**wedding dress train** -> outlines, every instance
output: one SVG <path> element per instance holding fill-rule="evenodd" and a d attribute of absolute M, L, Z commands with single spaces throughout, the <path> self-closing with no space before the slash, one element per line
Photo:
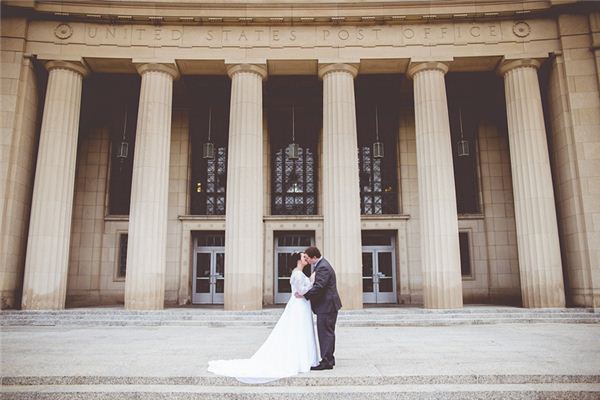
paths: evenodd
<path fill-rule="evenodd" d="M 297 292 L 303 294 L 307 292 L 312 286 L 309 278 L 300 271 L 294 270 L 290 279 L 292 294 L 279 320 L 266 340 L 250 359 L 221 360 L 209 362 L 208 371 L 218 375 L 233 377 L 244 383 L 264 383 L 309 371 L 311 366 L 317 366 L 320 360 L 318 344 L 316 339 L 310 302 L 304 298 L 296 298 L 293 294 Z"/>

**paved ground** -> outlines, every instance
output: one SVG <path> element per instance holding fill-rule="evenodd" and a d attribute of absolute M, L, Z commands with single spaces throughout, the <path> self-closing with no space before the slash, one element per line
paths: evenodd
<path fill-rule="evenodd" d="M 332 371 L 312 372 L 304 376 L 337 376 L 342 377 L 363 376 L 527 374 L 538 375 L 600 375 L 600 324 L 545 324 L 512 324 L 429 327 L 338 328 L 336 357 L 338 366 Z M 262 327 L 247 327 L 239 328 L 191 326 L 163 327 L 50 327 L 22 326 L 1 328 L 1 376 L 89 376 L 194 377 L 211 376 L 206 370 L 208 360 L 249 357 L 265 339 L 271 329 Z"/>

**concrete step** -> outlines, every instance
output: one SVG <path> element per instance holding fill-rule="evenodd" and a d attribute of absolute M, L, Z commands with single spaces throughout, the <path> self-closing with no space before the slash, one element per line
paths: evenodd
<path fill-rule="evenodd" d="M 5 327 L 14 326 L 60 326 L 83 327 L 134 327 L 183 326 L 226 327 L 273 327 L 276 321 L 250 321 L 246 322 L 242 321 L 158 321 L 96 320 L 86 321 L 41 321 L 19 322 L 4 322 L 0 325 Z M 558 320 L 548 319 L 493 319 L 479 320 L 468 319 L 458 320 L 411 320 L 389 321 L 346 321 L 338 322 L 337 327 L 410 327 L 476 325 L 507 324 L 532 324 L 536 323 L 555 324 L 598 324 L 600 321 L 587 319 L 562 319 Z"/>
<path fill-rule="evenodd" d="M 356 315 L 417 314 L 421 315 L 425 314 L 448 315 L 459 314 L 497 314 L 501 313 L 520 314 L 534 313 L 539 314 L 561 314 L 582 313 L 591 314 L 598 313 L 592 308 L 545 308 L 535 309 L 515 307 L 491 306 L 466 306 L 460 309 L 426 309 L 419 307 L 405 307 L 401 306 L 389 307 L 364 308 L 360 310 L 341 310 L 339 315 Z M 92 314 L 96 315 L 105 314 L 112 315 L 116 313 L 126 313 L 132 315 L 162 314 L 195 315 L 235 315 L 239 316 L 258 315 L 273 315 L 282 313 L 283 307 L 270 308 L 252 311 L 226 311 L 221 308 L 207 307 L 191 307 L 169 308 L 153 311 L 145 311 L 127 310 L 122 307 L 88 307 L 86 308 L 73 308 L 61 310 L 2 310 L 0 314 L 7 315 L 57 315 L 70 314 L 79 315 Z"/>
<path fill-rule="evenodd" d="M 600 375 L 429 375 L 407 376 L 302 376 L 284 379 L 262 385 L 245 385 L 231 378 L 211 376 L 162 377 L 80 376 L 2 377 L 2 399 L 156 399 L 213 399 L 217 398 L 236 399 L 311 399 L 315 400 L 360 399 L 528 399 L 534 398 L 555 399 L 598 399 L 600 394 Z"/>
<path fill-rule="evenodd" d="M 237 399 L 252 400 L 256 399 L 283 400 L 333 400 L 376 399 L 380 400 L 395 399 L 427 400 L 440 399 L 503 399 L 564 399 L 597 400 L 600 392 L 600 384 L 561 384 L 468 384 L 462 385 L 450 384 L 355 386 L 259 386 L 244 387 L 238 386 L 162 385 L 85 385 L 63 386 L 14 386 L 1 388 L 5 400 L 40 399 L 80 400 L 85 399 L 103 400 L 138 399 L 150 400 L 166 398 L 180 400 L 197 399 Z"/>
<path fill-rule="evenodd" d="M 273 326 L 281 314 L 283 309 L 272 309 L 242 313 L 225 311 L 217 309 L 171 309 L 156 311 L 132 311 L 119 308 L 91 308 L 54 311 L 3 311 L 0 315 L 0 326 L 162 326 L 166 325 L 181 326 L 230 326 L 234 327 L 245 326 Z M 576 323 L 595 324 L 600 323 L 600 314 L 590 309 L 544 309 L 538 310 L 500 307 L 496 308 L 473 307 L 459 310 L 434 310 L 395 308 L 371 309 L 339 312 L 338 325 L 350 327 L 387 326 L 437 326 L 518 323 Z"/>
<path fill-rule="evenodd" d="M 31 321 L 45 319 L 51 320 L 53 319 L 66 321 L 87 320 L 102 320 L 109 319 L 116 320 L 120 319 L 133 321 L 138 320 L 174 320 L 205 321 L 273 321 L 279 318 L 280 314 L 265 316 L 196 315 L 174 315 L 162 314 L 134 315 L 123 313 L 116 313 L 112 315 L 106 314 L 80 314 L 46 315 L 15 315 L 9 316 L 3 315 L 0 317 L 2 321 Z M 533 313 L 523 314 L 502 314 L 467 314 L 445 315 L 394 314 L 384 315 L 338 315 L 338 321 L 367 321 L 376 320 L 380 321 L 409 319 L 414 320 L 419 319 L 423 320 L 440 319 L 478 319 L 541 318 L 560 319 L 577 318 L 600 319 L 600 314 L 594 314 L 578 313 L 554 315 L 548 314 L 537 314 Z"/>
<path fill-rule="evenodd" d="M 110 313 L 102 312 L 80 312 L 76 311 L 50 312 L 46 313 L 25 311 L 19 312 L 1 312 L 2 318 L 24 318 L 47 317 L 76 318 L 86 318 L 92 316 L 108 316 L 110 317 L 122 315 L 131 318 L 162 317 L 174 317 L 184 319 L 203 319 L 214 318 L 235 319 L 278 318 L 282 311 L 265 314 L 248 313 L 243 315 L 225 312 L 204 313 L 200 312 L 191 312 L 187 313 L 158 311 L 160 312 L 133 313 L 128 311 L 116 310 Z M 599 316 L 600 313 L 587 312 L 576 310 L 569 312 L 558 312 L 554 313 L 530 311 L 526 312 L 469 313 L 425 313 L 413 312 L 409 313 L 401 312 L 375 313 L 350 313 L 340 312 L 338 318 L 350 318 L 354 319 L 361 318 L 376 318 L 380 319 L 404 317 L 423 318 L 441 317 L 445 318 L 468 317 L 488 317 L 507 316 L 522 317 L 543 316 L 548 317 Z"/>
<path fill-rule="evenodd" d="M 154 317 L 133 317 L 121 315 L 117 316 L 101 316 L 79 317 L 75 318 L 58 316 L 50 317 L 16 318 L 4 318 L 0 319 L 0 325 L 32 325 L 42 323 L 48 323 L 53 325 L 90 324 L 125 323 L 131 325 L 143 325 L 147 323 L 170 323 L 188 325 L 228 324 L 232 326 L 241 325 L 266 325 L 275 323 L 279 317 L 265 318 L 241 318 L 235 319 L 222 317 L 206 318 Z M 433 317 L 425 318 L 418 316 L 400 316 L 384 318 L 338 318 L 338 324 L 349 326 L 374 323 L 386 325 L 405 324 L 427 324 L 431 322 L 442 322 L 450 324 L 462 324 L 470 321 L 474 323 L 533 323 L 538 322 L 569 323 L 600 323 L 600 316 L 593 316 L 577 315 L 556 317 L 552 316 L 512 316 L 500 315 L 492 317 L 472 316 L 442 317 Z"/>
<path fill-rule="evenodd" d="M 69 386 L 78 385 L 82 386 L 93 385 L 160 385 L 173 386 L 177 385 L 224 386 L 230 387 L 237 386 L 250 387 L 263 386 L 268 387 L 279 386 L 283 387 L 294 386 L 302 387 L 317 386 L 367 386 L 390 385 L 433 385 L 450 384 L 454 385 L 535 384 L 600 384 L 600 375 L 528 375 L 518 374 L 504 375 L 500 374 L 492 375 L 397 375 L 341 376 L 329 371 L 321 373 L 328 375 L 315 376 L 312 372 L 310 376 L 303 375 L 281 379 L 264 385 L 248 385 L 240 382 L 233 378 L 218 376 L 213 374 L 196 376 L 24 376 L 2 377 L 2 386 Z"/>

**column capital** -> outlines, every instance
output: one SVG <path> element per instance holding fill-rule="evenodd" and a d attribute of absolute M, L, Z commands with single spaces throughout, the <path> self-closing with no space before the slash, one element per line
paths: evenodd
<path fill-rule="evenodd" d="M 408 77 L 412 79 L 416 73 L 426 70 L 440 70 L 445 74 L 448 72 L 449 68 L 448 62 L 444 61 L 411 61 L 408 66 L 407 73 Z"/>
<path fill-rule="evenodd" d="M 252 72 L 257 74 L 264 80 L 267 76 L 267 68 L 265 64 L 236 63 L 238 64 L 227 64 L 227 74 L 231 79 L 234 75 L 239 72 Z"/>
<path fill-rule="evenodd" d="M 359 68 L 359 63 L 321 63 L 318 67 L 318 75 L 321 80 L 328 73 L 337 71 L 341 71 L 350 73 L 354 78 L 357 76 Z"/>
<path fill-rule="evenodd" d="M 87 66 L 83 61 L 78 61 L 56 60 L 45 61 L 44 65 L 47 70 L 50 71 L 53 69 L 65 69 L 73 71 L 83 76 L 83 77 L 87 76 L 90 72 L 90 70 Z"/>
<path fill-rule="evenodd" d="M 515 59 L 509 59 L 503 58 L 498 67 L 496 71 L 499 75 L 503 76 L 509 71 L 516 68 L 524 68 L 529 67 L 537 69 L 540 67 L 541 63 L 538 59 L 531 58 Z"/>
<path fill-rule="evenodd" d="M 133 62 L 139 75 L 142 75 L 147 72 L 151 71 L 155 71 L 167 73 L 173 77 L 173 79 L 178 79 L 180 75 L 179 71 L 175 62 L 138 62 L 134 60 Z"/>

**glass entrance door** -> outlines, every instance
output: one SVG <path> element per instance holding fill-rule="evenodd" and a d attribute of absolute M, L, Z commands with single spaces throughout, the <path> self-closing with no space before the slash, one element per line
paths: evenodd
<path fill-rule="evenodd" d="M 363 262 L 363 303 L 396 303 L 395 264 L 392 251 L 384 249 L 370 248 L 363 246 L 362 260 Z"/>
<path fill-rule="evenodd" d="M 363 239 L 362 254 L 363 287 L 363 302 L 376 304 L 387 303 L 397 303 L 396 284 L 395 252 L 393 244 L 393 238 L 388 236 L 383 242 L 380 237 L 375 240 Z"/>
<path fill-rule="evenodd" d="M 290 278 L 292 270 L 297 266 L 292 260 L 292 254 L 297 251 L 303 251 L 308 247 L 314 245 L 314 232 L 275 232 L 275 239 L 274 280 L 274 303 L 279 304 L 284 304 L 288 302 L 291 294 Z M 310 266 L 306 266 L 304 271 L 306 275 L 310 275 Z"/>
<path fill-rule="evenodd" d="M 194 267 L 193 294 L 192 303 L 197 304 L 224 304 L 224 252 L 221 250 L 204 251 L 196 252 Z"/>
<path fill-rule="evenodd" d="M 224 263 L 225 257 L 224 248 L 221 244 L 220 240 L 209 240 L 208 243 L 206 237 L 195 238 L 193 265 L 192 292 L 192 304 L 224 304 Z"/>

